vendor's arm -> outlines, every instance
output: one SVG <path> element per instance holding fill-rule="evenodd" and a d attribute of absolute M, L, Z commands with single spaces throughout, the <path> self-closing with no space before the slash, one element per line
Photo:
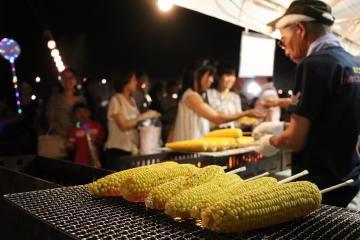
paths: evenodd
<path fill-rule="evenodd" d="M 300 151 L 305 147 L 311 123 L 307 118 L 301 116 L 296 114 L 292 114 L 291 117 L 290 122 L 284 132 L 279 135 L 271 137 L 270 140 L 270 144 L 279 149 L 287 149 L 295 152 Z"/>
<path fill-rule="evenodd" d="M 237 120 L 241 117 L 245 116 L 249 116 L 253 117 L 262 118 L 264 117 L 264 114 L 259 112 L 255 110 L 248 110 L 240 113 L 232 114 L 226 114 L 220 113 L 216 111 L 212 108 L 205 102 L 203 100 L 200 95 L 196 94 L 190 94 L 185 100 L 185 104 L 191 109 L 202 117 L 206 119 L 215 124 L 220 124 L 232 121 Z"/>

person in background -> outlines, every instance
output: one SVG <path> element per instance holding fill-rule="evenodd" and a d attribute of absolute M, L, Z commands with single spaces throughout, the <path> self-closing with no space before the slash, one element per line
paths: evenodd
<path fill-rule="evenodd" d="M 316 0 L 295 0 L 290 5 L 283 16 L 268 24 L 279 29 L 281 34 L 281 44 L 286 54 L 293 62 L 297 63 L 295 78 L 296 82 L 294 92 L 298 99 L 288 106 L 287 111 L 291 112 L 291 118 L 289 123 L 279 122 L 272 122 L 262 123 L 253 130 L 253 137 L 260 140 L 257 151 L 266 156 L 274 155 L 280 149 L 292 150 L 292 175 L 306 169 L 310 172 L 301 179 L 313 182 L 321 189 L 338 184 L 350 179 L 354 180 L 353 184 L 322 195 L 322 203 L 340 207 L 346 207 L 351 209 L 360 210 L 360 159 L 356 151 L 356 147 L 360 130 L 360 61 L 344 50 L 337 38 L 331 32 L 331 26 L 335 21 L 330 6 L 324 2 Z"/>
<path fill-rule="evenodd" d="M 137 76 L 138 82 L 136 91 L 133 92 L 132 95 L 136 103 L 138 109 L 140 113 L 146 112 L 146 111 L 150 110 L 151 100 L 150 94 L 149 96 L 148 93 L 150 89 L 150 82 L 148 76 L 143 72 L 141 72 L 137 74 Z"/>
<path fill-rule="evenodd" d="M 216 85 L 215 88 L 211 88 L 207 90 L 207 95 L 210 106 L 217 111 L 227 114 L 232 114 L 241 113 L 242 109 L 241 100 L 239 95 L 231 91 L 232 88 L 236 80 L 236 74 L 235 69 L 230 66 L 224 65 L 220 65 L 218 68 L 218 79 L 219 80 L 215 81 Z M 239 121 L 234 121 L 226 123 L 212 126 L 211 128 L 231 128 L 240 127 Z M 249 112 L 245 112 L 244 116 L 248 116 L 246 114 L 251 112 L 247 111 Z"/>
<path fill-rule="evenodd" d="M 241 77 L 237 77 L 235 82 L 231 90 L 233 92 L 239 95 L 240 97 L 241 103 L 241 107 L 243 111 L 246 110 L 250 109 L 250 103 L 246 96 L 244 95 L 242 91 L 245 84 L 245 79 Z"/>
<path fill-rule="evenodd" d="M 76 124 L 70 128 L 68 140 L 66 145 L 69 151 L 75 151 L 75 157 L 74 162 L 80 164 L 86 165 L 99 168 L 101 167 L 100 160 L 100 152 L 99 150 L 103 144 L 104 138 L 104 132 L 102 127 L 100 123 L 91 120 L 90 117 L 91 113 L 87 105 L 83 103 L 76 103 L 73 108 L 73 113 L 75 117 Z"/>
<path fill-rule="evenodd" d="M 49 101 L 47 108 L 47 114 L 49 125 L 49 132 L 52 134 L 58 134 L 66 140 L 69 130 L 72 126 L 73 122 L 72 108 L 76 103 L 81 102 L 85 103 L 86 101 L 83 96 L 77 96 L 75 93 L 75 87 L 77 82 L 76 75 L 75 71 L 71 68 L 67 68 L 60 73 L 61 81 L 60 79 L 61 87 L 59 91 L 54 91 Z"/>
<path fill-rule="evenodd" d="M 250 110 L 243 112 L 232 114 L 221 113 L 212 108 L 207 102 L 206 90 L 210 87 L 214 80 L 214 76 L 216 73 L 216 69 L 211 65 L 204 61 L 200 66 L 194 65 L 185 72 L 183 82 L 183 92 L 180 97 L 175 125 L 174 136 L 175 141 L 187 140 L 201 138 L 202 136 L 210 131 L 210 122 L 211 122 L 217 125 L 236 120 L 244 116 L 259 117 L 264 117 L 264 115 L 255 110 Z"/>
<path fill-rule="evenodd" d="M 266 115 L 265 121 L 271 121 L 276 122 L 280 121 L 281 113 L 281 108 L 278 106 L 273 106 L 263 107 L 266 105 L 262 102 L 272 99 L 271 100 L 275 101 L 279 99 L 276 89 L 270 77 L 256 77 L 255 80 L 260 86 L 261 87 L 261 91 L 256 102 L 255 103 L 255 108 L 265 113 Z"/>
<path fill-rule="evenodd" d="M 140 113 L 131 94 L 137 89 L 137 80 L 135 71 L 129 71 L 124 74 L 115 74 L 113 77 L 114 86 L 117 93 L 112 97 L 109 103 L 107 115 L 108 123 L 108 138 L 105 145 L 106 151 L 106 164 L 111 165 L 118 157 L 125 156 L 134 155 L 138 153 L 139 145 L 139 138 L 137 128 L 138 123 L 143 120 L 157 118 L 161 115 L 157 111 L 150 110 L 143 113 Z"/>
<path fill-rule="evenodd" d="M 181 84 L 179 82 L 175 81 L 169 81 L 166 85 L 166 92 L 165 96 L 161 101 L 161 111 L 162 117 L 161 115 L 162 129 L 162 138 L 163 142 L 167 142 L 168 140 L 172 138 L 177 111 L 178 105 L 178 100 L 179 92 L 181 88 Z"/>

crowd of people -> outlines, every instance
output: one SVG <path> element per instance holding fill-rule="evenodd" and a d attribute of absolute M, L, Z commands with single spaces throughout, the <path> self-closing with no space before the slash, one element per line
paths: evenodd
<path fill-rule="evenodd" d="M 86 91 L 80 91 L 77 87 L 79 83 L 77 73 L 71 68 L 66 68 L 60 75 L 59 85 L 54 88 L 48 101 L 41 106 L 33 107 L 32 116 L 25 120 L 27 106 L 24 107 L 25 113 L 17 119 L 30 128 L 22 131 L 21 136 L 28 132 L 32 133 L 26 139 L 33 143 L 32 149 L 25 153 L 33 153 L 34 149 L 38 153 L 46 156 L 73 160 L 77 163 L 99 167 L 105 164 L 110 164 L 120 157 L 141 154 L 141 144 L 151 144 L 143 139 L 145 134 L 153 134 L 150 138 L 154 138 L 151 143 L 158 142 L 159 148 L 167 142 L 199 138 L 213 129 L 219 128 L 250 127 L 246 125 L 241 125 L 239 119 L 244 116 L 253 117 L 265 120 L 272 120 L 267 117 L 273 107 L 267 106 L 263 100 L 267 98 L 266 94 L 252 103 L 250 107 L 246 98 L 241 91 L 244 79 L 238 78 L 234 68 L 226 64 L 212 64 L 207 60 L 200 60 L 185 69 L 182 75 L 182 81 L 175 81 L 152 83 L 146 74 L 130 70 L 113 74 L 111 78 L 114 91 L 106 106 L 101 107 L 94 95 L 91 88 L 86 88 Z M 143 125 L 160 129 L 160 134 L 154 135 L 151 130 L 140 134 L 140 130 Z M 277 95 L 269 97 L 269 101 L 278 96 L 272 84 L 271 90 Z M 29 119 L 36 122 L 36 126 L 29 127 Z M 1 130 L 8 129 L 9 125 Z M 17 149 L 17 154 L 22 153 Z"/>

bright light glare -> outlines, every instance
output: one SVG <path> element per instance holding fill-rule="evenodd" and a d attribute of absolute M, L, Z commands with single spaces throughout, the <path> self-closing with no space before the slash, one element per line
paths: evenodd
<path fill-rule="evenodd" d="M 261 87 L 255 82 L 251 82 L 247 87 L 247 91 L 248 93 L 256 96 L 257 95 L 261 92 Z"/>
<path fill-rule="evenodd" d="M 36 100 L 36 95 L 32 95 L 31 98 L 31 100 Z"/>
<path fill-rule="evenodd" d="M 171 9 L 173 5 L 172 0 L 158 0 L 158 2 L 157 3 L 160 10 L 165 12 L 170 10 Z"/>
<path fill-rule="evenodd" d="M 61 72 L 65 70 L 65 66 L 63 65 L 62 65 L 58 67 L 58 72 Z M 60 77 L 60 79 L 61 79 L 61 78 Z"/>
<path fill-rule="evenodd" d="M 41 80 L 42 79 L 38 76 L 35 78 L 35 82 L 39 83 Z"/>
<path fill-rule="evenodd" d="M 56 46 L 56 44 L 54 40 L 49 40 L 47 43 L 48 48 L 50 49 L 54 49 Z"/>
<path fill-rule="evenodd" d="M 104 86 L 107 82 L 107 81 L 105 78 L 101 80 L 101 82 Z"/>
<path fill-rule="evenodd" d="M 55 58 L 56 56 L 60 56 L 58 55 L 60 54 L 58 49 L 54 49 L 52 50 L 51 51 L 51 56 Z"/>

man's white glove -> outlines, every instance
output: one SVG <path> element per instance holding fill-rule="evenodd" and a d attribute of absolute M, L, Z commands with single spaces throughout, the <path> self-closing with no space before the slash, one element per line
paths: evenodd
<path fill-rule="evenodd" d="M 259 142 L 259 144 L 256 149 L 256 151 L 267 157 L 275 155 L 279 150 L 280 149 L 275 148 L 270 142 L 270 138 L 274 136 L 272 135 L 269 134 L 262 136 L 258 142 Z"/>
<path fill-rule="evenodd" d="M 252 133 L 253 138 L 256 140 L 258 140 L 263 137 L 263 136 L 268 134 L 276 136 L 277 135 L 284 131 L 284 127 L 285 123 L 283 122 L 264 122 L 255 127 Z"/>

